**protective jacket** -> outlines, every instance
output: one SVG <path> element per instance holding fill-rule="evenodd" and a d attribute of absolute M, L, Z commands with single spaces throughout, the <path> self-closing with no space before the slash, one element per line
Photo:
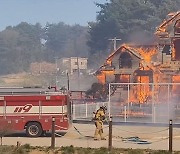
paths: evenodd
<path fill-rule="evenodd" d="M 94 120 L 103 121 L 105 120 L 105 111 L 104 110 L 100 108 L 101 109 L 97 110 L 96 114 L 95 112 L 95 116 Z"/>

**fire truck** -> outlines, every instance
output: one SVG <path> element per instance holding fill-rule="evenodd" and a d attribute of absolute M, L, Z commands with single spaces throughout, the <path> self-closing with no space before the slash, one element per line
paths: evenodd
<path fill-rule="evenodd" d="M 0 88 L 0 130 L 5 129 L 11 132 L 18 131 L 22 131 L 26 130 L 27 136 L 32 137 L 39 137 L 44 133 L 51 130 L 52 118 L 55 118 L 56 130 L 67 130 L 71 122 L 71 104 L 69 96 L 66 92 L 58 91 L 53 91 L 48 89 L 38 88 L 31 88 L 17 87 L 12 88 Z"/>

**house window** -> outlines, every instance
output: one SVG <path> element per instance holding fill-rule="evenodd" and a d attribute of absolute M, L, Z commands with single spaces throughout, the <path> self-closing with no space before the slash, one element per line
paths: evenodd
<path fill-rule="evenodd" d="M 78 65 L 78 62 L 73 63 L 76 65 Z"/>
<path fill-rule="evenodd" d="M 119 68 L 132 68 L 132 60 L 131 56 L 128 52 L 124 52 L 120 55 L 119 60 Z"/>
<path fill-rule="evenodd" d="M 176 34 L 180 34 L 180 20 L 179 20 L 177 21 L 176 21 L 174 29 L 175 33 Z"/>

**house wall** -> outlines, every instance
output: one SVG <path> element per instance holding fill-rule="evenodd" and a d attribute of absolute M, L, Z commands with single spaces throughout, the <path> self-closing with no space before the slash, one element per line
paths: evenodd
<path fill-rule="evenodd" d="M 129 75 L 130 81 L 128 82 L 132 82 L 133 78 L 133 74 L 135 70 L 139 68 L 140 59 L 134 55 L 132 54 L 128 51 L 122 51 L 124 52 L 128 52 L 130 54 L 132 61 L 132 67 L 130 68 L 119 68 L 119 59 L 122 52 L 121 52 L 115 56 L 114 56 L 112 60 L 112 64 L 115 68 L 115 72 L 114 75 L 116 76 L 116 80 L 120 80 L 117 78 L 122 78 L 120 77 L 122 74 L 126 74 Z M 115 80 L 115 77 L 114 78 Z"/>
<path fill-rule="evenodd" d="M 75 73 L 78 69 L 81 70 L 87 70 L 87 58 L 73 57 L 70 58 L 70 63 L 71 69 L 70 67 L 71 71 L 71 73 L 72 75 L 74 71 Z"/>
<path fill-rule="evenodd" d="M 79 69 L 81 71 L 83 71 L 87 70 L 87 58 L 75 57 L 71 57 L 69 58 L 64 58 L 60 59 L 60 67 L 59 65 L 60 70 L 65 72 L 67 71 L 71 73 L 72 74 L 78 70 Z"/>
<path fill-rule="evenodd" d="M 120 52 L 117 56 L 114 57 L 112 61 L 112 65 L 115 66 L 115 74 L 119 74 L 123 73 L 126 74 L 130 74 L 135 70 L 139 68 L 140 59 L 135 56 L 129 52 L 127 51 L 125 52 L 127 52 L 131 55 L 132 61 L 132 67 L 130 68 L 119 68 L 119 58 L 121 54 Z"/>
<path fill-rule="evenodd" d="M 169 59 L 169 55 L 171 55 L 171 60 L 176 61 L 180 61 L 180 46 L 179 48 L 180 40 L 180 33 L 175 33 L 175 27 L 179 29 L 180 29 L 180 23 L 179 25 L 180 19 L 180 12 L 179 15 L 175 16 L 177 17 L 175 18 L 168 23 L 167 22 L 167 26 L 164 27 L 165 31 L 166 32 L 162 32 L 158 33 L 158 43 L 161 50 L 160 49 L 161 53 L 165 47 L 166 46 L 170 46 L 170 52 L 171 53 L 167 54 L 168 61 Z M 166 59 L 166 55 L 162 53 L 163 55 L 162 54 L 163 60 L 162 58 L 162 63 L 166 63 L 167 62 Z M 166 35 L 162 35 L 165 33 L 166 33 Z M 177 23 L 178 21 L 178 25 Z"/>

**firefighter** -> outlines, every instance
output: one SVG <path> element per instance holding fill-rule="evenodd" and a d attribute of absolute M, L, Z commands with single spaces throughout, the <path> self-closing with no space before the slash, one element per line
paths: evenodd
<path fill-rule="evenodd" d="M 98 140 L 98 137 L 99 135 L 101 140 L 106 140 L 104 136 L 103 135 L 103 123 L 106 117 L 105 116 L 107 108 L 106 106 L 101 106 L 96 112 L 94 118 L 95 125 L 96 127 L 94 136 L 94 140 Z"/>

